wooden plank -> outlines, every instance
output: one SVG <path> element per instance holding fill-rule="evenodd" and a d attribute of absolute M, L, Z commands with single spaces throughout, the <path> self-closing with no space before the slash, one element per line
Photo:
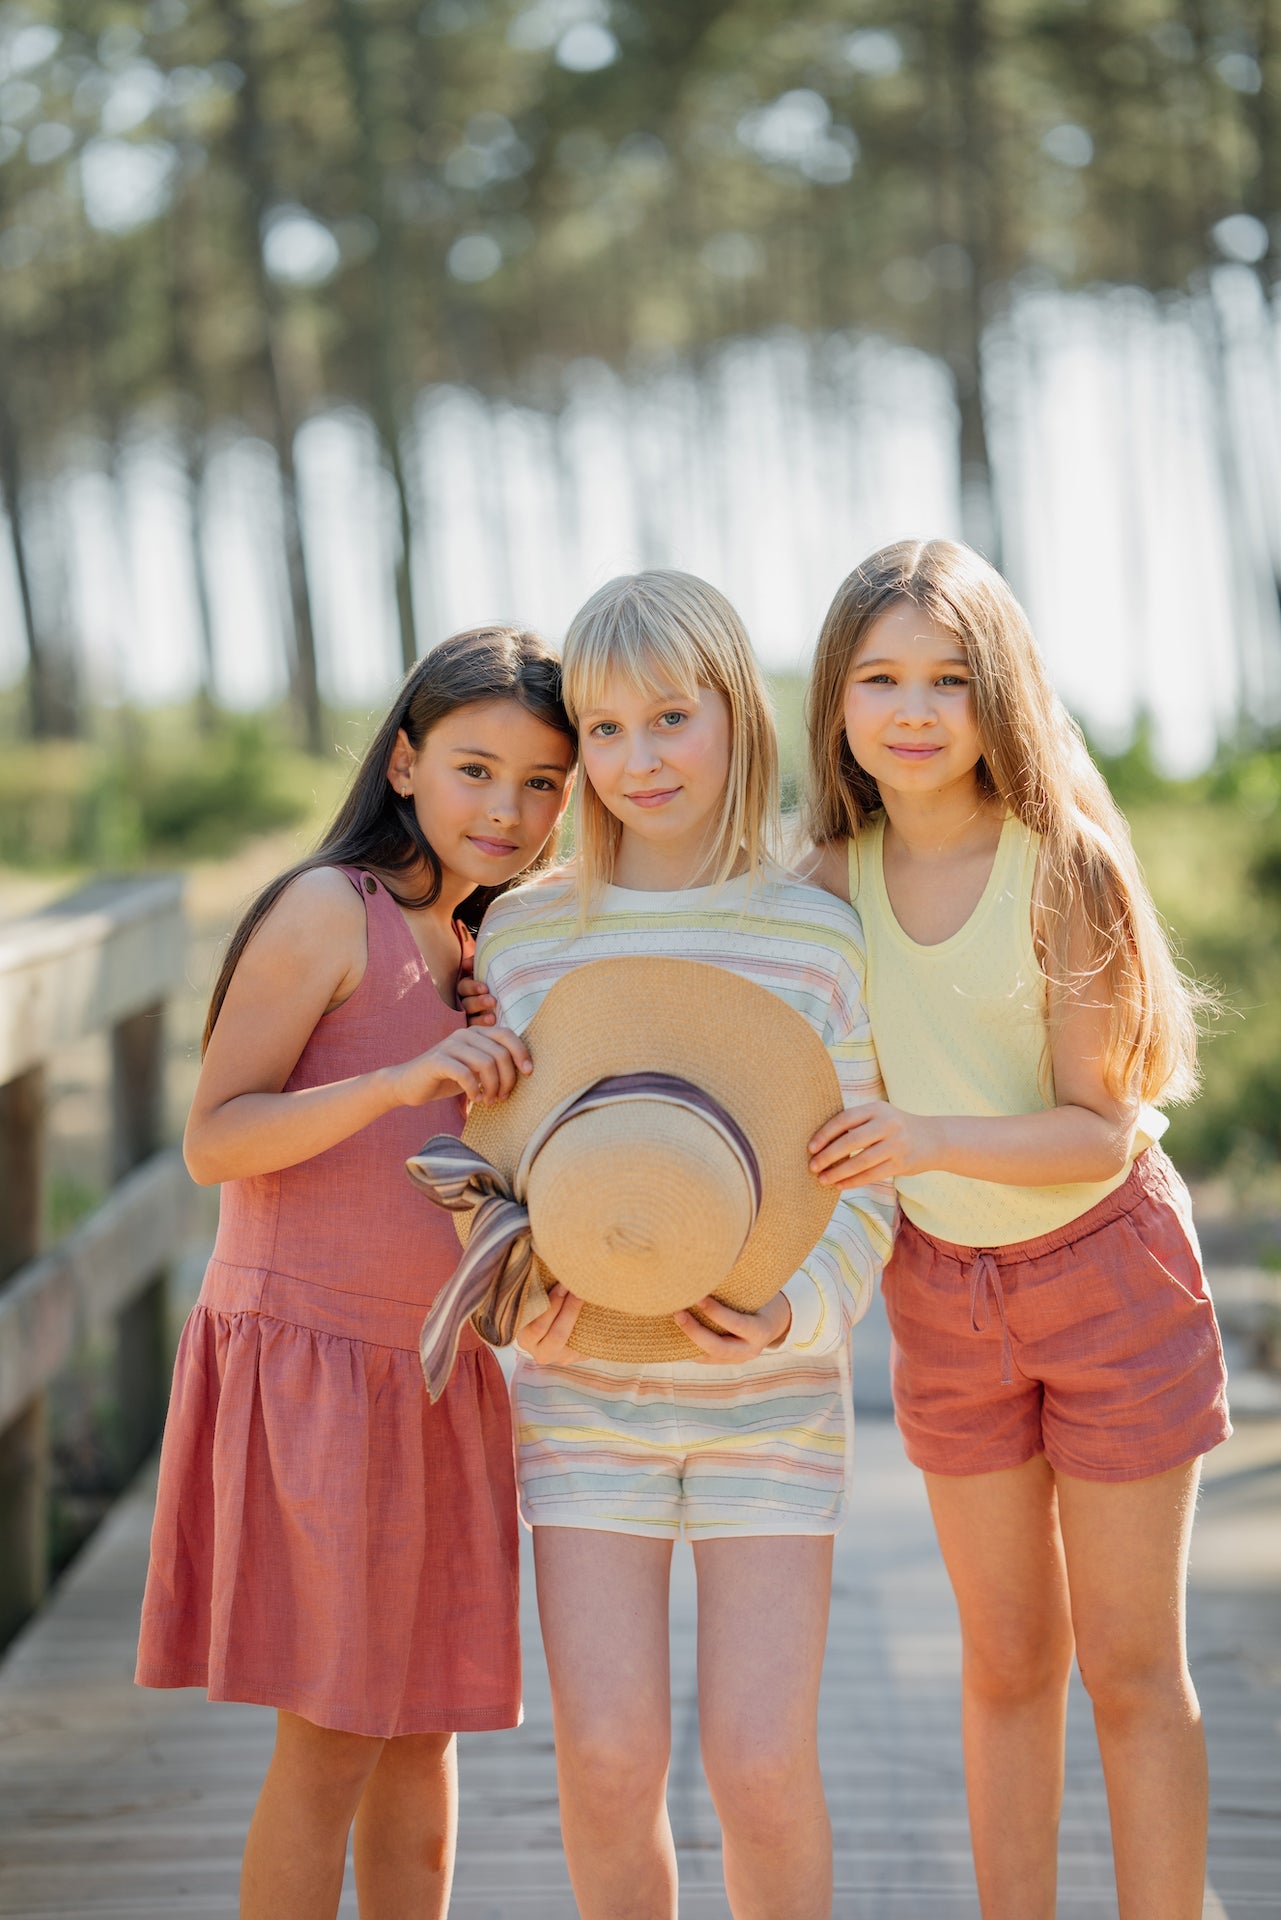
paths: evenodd
<path fill-rule="evenodd" d="M 79 1337 L 102 1330 L 152 1280 L 180 1241 L 193 1190 L 178 1149 L 172 1147 L 154 1155 L 118 1185 L 91 1218 L 50 1253 L 22 1268 L 0 1292 L 0 1429 L 15 1417 L 68 1359 Z"/>
<path fill-rule="evenodd" d="M 163 999 L 183 977 L 185 950 L 181 879 L 177 876 L 153 876 L 100 881 L 26 918 L 0 925 L 0 1084 L 11 1080 L 47 1058 L 57 1046 L 109 1027 Z"/>
<path fill-rule="evenodd" d="M 151 1507 L 145 1478 L 122 1503 L 0 1669 L 0 1915 L 38 1920 L 223 1920 L 235 1907 L 240 1848 L 271 1743 L 273 1715 L 257 1707 L 211 1706 L 193 1691 L 145 1693 L 129 1685 Z M 954 1614 L 921 1487 L 887 1421 L 861 1420 L 852 1517 L 837 1546 L 835 1599 L 822 1702 L 821 1749 L 834 1829 L 839 1920 L 978 1920 L 966 1828 L 959 1736 L 958 1644 Z M 1281 1426 L 1262 1444 L 1258 1429 L 1242 1434 L 1243 1472 L 1223 1463 L 1207 1490 L 1195 1533 L 1190 1635 L 1211 1750 L 1211 1869 L 1204 1920 L 1275 1920 L 1281 1858 L 1281 1539 L 1272 1516 L 1281 1468 Z M 560 1850 L 550 1707 L 527 1558 L 523 1601 L 527 1719 L 519 1731 L 465 1738 L 454 1920 L 569 1920 L 575 1911 Z M 673 1581 L 673 1759 L 669 1797 L 682 1874 L 681 1920 L 729 1920 L 720 1881 L 717 1827 L 699 1762 L 694 1663 L 694 1585 L 690 1554 L 679 1549 Z M 1087 1700 L 1072 1688 L 1059 1920 L 1116 1920 L 1105 1803 Z M 356 1920 L 350 1880 L 341 1913 Z"/>

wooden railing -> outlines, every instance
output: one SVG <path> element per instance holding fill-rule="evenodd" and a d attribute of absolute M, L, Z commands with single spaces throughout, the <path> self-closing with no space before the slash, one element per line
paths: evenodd
<path fill-rule="evenodd" d="M 177 1148 L 163 1146 L 164 1005 L 183 976 L 185 946 L 180 880 L 168 876 L 98 882 L 28 918 L 0 925 L 0 1646 L 38 1605 L 48 1583 L 49 1428 L 47 1387 L 83 1341 L 109 1333 L 114 1341 L 115 1465 L 122 1482 L 147 1454 L 163 1425 L 168 1381 L 167 1268 L 179 1244 L 191 1188 Z M 102 1031 L 110 1035 L 110 1192 L 94 1213 L 54 1247 L 40 1247 L 50 1061 L 61 1047 Z"/>

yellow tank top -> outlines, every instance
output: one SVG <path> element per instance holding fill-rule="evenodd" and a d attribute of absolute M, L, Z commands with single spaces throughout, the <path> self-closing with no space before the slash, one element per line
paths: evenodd
<path fill-rule="evenodd" d="M 849 843 L 850 897 L 863 923 L 867 955 L 867 1000 L 872 1032 L 890 1102 L 912 1113 L 985 1117 L 1039 1112 L 1055 1105 L 1048 1046 L 1047 984 L 1034 946 L 1031 908 L 1039 838 L 1011 814 L 1003 825 L 992 870 L 980 900 L 963 926 L 946 940 L 926 947 L 909 938 L 896 920 L 886 892 L 882 861 L 884 815 Z M 1045 1234 L 1077 1218 L 1123 1182 L 1129 1167 L 1106 1182 L 1017 1187 L 932 1170 L 896 1182 L 903 1211 L 916 1226 L 940 1239 L 973 1247 L 1000 1247 Z M 1145 1106 L 1133 1149 L 1136 1155 L 1166 1130 L 1166 1116 Z"/>

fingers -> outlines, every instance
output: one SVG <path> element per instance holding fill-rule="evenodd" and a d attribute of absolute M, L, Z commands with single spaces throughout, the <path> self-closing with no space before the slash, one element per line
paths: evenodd
<path fill-rule="evenodd" d="M 504 1048 L 512 1060 L 518 1072 L 526 1075 L 532 1072 L 533 1065 L 532 1058 L 524 1040 L 510 1028 L 495 1026 L 493 1033 L 489 1037 Z"/>
<path fill-rule="evenodd" d="M 464 975 L 458 978 L 456 993 L 460 1008 L 466 1015 L 469 1026 L 495 1027 L 496 1023 L 496 998 L 487 988 L 470 976 Z"/>
<path fill-rule="evenodd" d="M 757 1356 L 766 1344 L 766 1330 L 761 1327 L 755 1315 L 741 1313 L 710 1297 L 697 1303 L 700 1312 L 728 1330 L 721 1332 L 707 1326 L 691 1312 L 679 1311 L 673 1317 L 684 1333 L 700 1351 L 700 1357 L 709 1363 L 740 1364 Z"/>
<path fill-rule="evenodd" d="M 511 1094 L 519 1076 L 532 1072 L 532 1061 L 524 1041 L 511 1030 L 503 1028 L 486 1029 L 469 1027 L 445 1041 L 440 1051 L 461 1090 L 470 1101 L 488 1103 L 504 1100 Z"/>
<path fill-rule="evenodd" d="M 538 1365 L 552 1364 L 563 1355 L 583 1304 L 580 1298 L 572 1294 L 558 1281 L 548 1291 L 548 1310 L 526 1323 L 517 1336 L 517 1343 Z"/>
<path fill-rule="evenodd" d="M 887 1115 L 876 1109 L 867 1109 L 860 1118 L 856 1112 L 843 1114 L 827 1124 L 814 1139 L 811 1145 L 809 1165 L 811 1173 L 820 1174 L 826 1169 L 884 1139 L 889 1129 Z"/>
<path fill-rule="evenodd" d="M 903 1171 L 899 1161 L 888 1144 L 880 1144 L 861 1153 L 854 1154 L 819 1175 L 819 1184 L 838 1189 L 896 1178 Z"/>
<path fill-rule="evenodd" d="M 812 1137 L 809 1143 L 810 1156 L 817 1156 L 821 1150 L 847 1131 L 859 1127 L 872 1117 L 876 1110 L 876 1102 L 843 1111 L 824 1124 Z M 817 1170 L 811 1162 L 811 1171 Z"/>

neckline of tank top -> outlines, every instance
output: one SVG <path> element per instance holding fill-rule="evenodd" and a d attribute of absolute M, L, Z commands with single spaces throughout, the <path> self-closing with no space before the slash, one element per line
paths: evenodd
<path fill-rule="evenodd" d="M 420 976 L 435 997 L 444 1012 L 464 1021 L 466 1017 L 462 1009 L 451 1005 L 440 992 L 432 975 L 430 966 L 402 910 L 379 877 L 364 868 L 345 869 L 363 897 L 384 899 L 420 968 Z M 450 922 L 459 945 L 460 967 L 466 958 L 466 944 L 461 923 L 456 919 Z M 332 1012 L 336 1014 L 355 1000 L 368 975 L 368 964 L 354 992 Z"/>
<path fill-rule="evenodd" d="M 873 881 L 886 923 L 892 935 L 909 951 L 917 955 L 933 957 L 949 953 L 974 936 L 987 917 L 1006 880 L 1006 868 L 1010 864 L 1018 819 L 1011 811 L 1004 818 L 989 874 L 978 900 L 960 927 L 942 941 L 927 943 L 916 941 L 902 926 L 891 904 L 884 875 L 883 846 L 886 816 L 881 814 L 874 830 L 871 867 Z"/>

